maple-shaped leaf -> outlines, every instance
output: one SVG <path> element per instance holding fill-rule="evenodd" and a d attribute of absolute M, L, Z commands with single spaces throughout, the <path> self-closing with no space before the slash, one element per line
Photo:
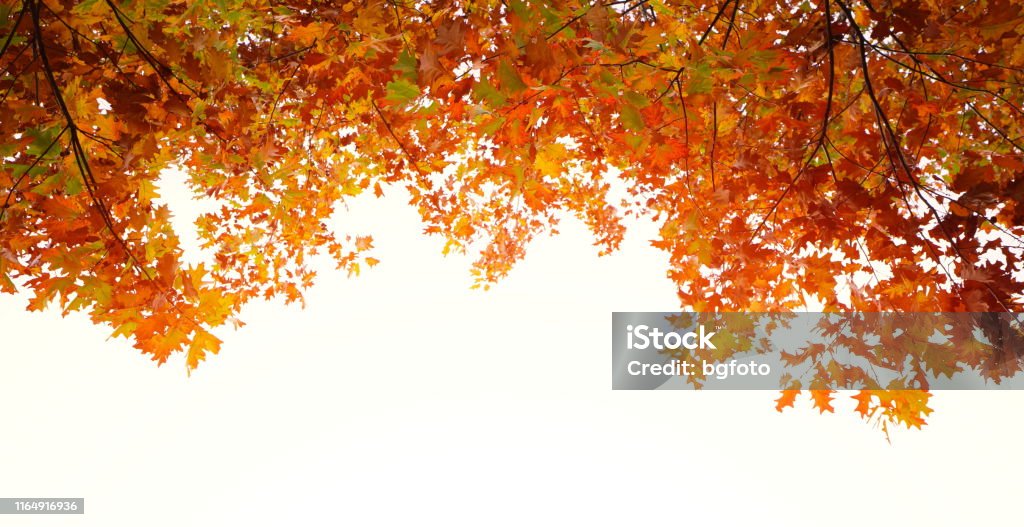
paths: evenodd
<path fill-rule="evenodd" d="M 413 101 L 420 96 L 420 91 L 418 86 L 404 79 L 400 79 L 387 83 L 386 90 L 387 91 L 386 100 L 390 101 L 399 105 L 403 105 Z"/>
<path fill-rule="evenodd" d="M 800 392 L 800 390 L 790 389 L 780 391 L 781 395 L 776 401 L 776 410 L 781 412 L 788 407 L 793 407 L 796 399 Z"/>
<path fill-rule="evenodd" d="M 219 353 L 222 341 L 207 331 L 199 329 L 193 337 L 188 349 L 186 363 L 189 369 L 193 369 L 197 368 L 200 362 L 206 359 L 207 353 L 214 354 Z"/>
<path fill-rule="evenodd" d="M 834 412 L 834 408 L 832 407 L 831 403 L 834 398 L 833 396 L 834 390 L 811 389 L 810 392 L 813 402 L 813 406 L 819 410 L 819 413 L 830 412 Z"/>

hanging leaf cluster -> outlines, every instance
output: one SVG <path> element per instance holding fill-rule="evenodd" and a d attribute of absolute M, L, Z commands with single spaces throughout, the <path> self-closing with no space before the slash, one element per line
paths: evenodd
<path fill-rule="evenodd" d="M 445 250 L 475 254 L 474 278 L 481 287 L 500 279 L 523 257 L 532 239 L 553 232 L 562 218 L 577 218 L 589 227 L 601 252 L 615 251 L 623 238 L 625 217 L 649 218 L 661 227 L 653 244 L 666 253 L 682 309 L 704 311 L 788 311 L 815 301 L 830 311 L 1018 311 L 1021 306 L 1024 215 L 1024 6 L 1014 0 L 834 0 L 362 1 L 4 0 L 0 6 L 0 291 L 30 290 L 32 310 L 56 300 L 66 312 L 85 311 L 161 363 L 180 351 L 191 369 L 221 345 L 210 329 L 234 322 L 241 307 L 254 298 L 297 300 L 314 279 L 310 258 L 326 253 L 350 273 L 375 264 L 370 236 L 333 231 L 327 221 L 344 202 L 405 188 L 428 233 L 444 239 Z M 161 170 L 183 167 L 192 193 L 217 205 L 196 224 L 210 259 L 190 265 L 158 192 Z M 900 423 L 918 424 L 928 398 L 862 392 L 858 411 L 884 413 Z M 817 394 L 817 408 L 830 411 L 828 395 Z"/>

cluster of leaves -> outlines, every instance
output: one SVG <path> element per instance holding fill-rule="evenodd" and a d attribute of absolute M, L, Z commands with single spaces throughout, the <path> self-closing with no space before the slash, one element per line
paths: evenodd
<path fill-rule="evenodd" d="M 623 215 L 654 218 L 683 309 L 703 311 L 787 311 L 817 300 L 829 311 L 1016 311 L 1021 303 L 1021 236 L 1024 232 L 1024 43 L 1024 14 L 1019 2 L 930 0 L 570 0 L 324 1 L 218 0 L 3 0 L 0 6 L 0 147 L 5 160 L 0 175 L 0 289 L 11 292 L 19 282 L 35 293 L 34 309 L 55 298 L 68 310 L 85 310 L 160 362 L 185 349 L 191 368 L 220 345 L 209 329 L 228 322 L 252 298 L 281 296 L 293 302 L 313 280 L 309 257 L 325 251 L 350 271 L 375 261 L 365 255 L 373 240 L 330 232 L 326 221 L 344 199 L 398 185 L 407 189 L 429 232 L 444 237 L 447 250 L 477 253 L 474 275 L 483 286 L 506 275 L 534 237 L 554 231 L 560 217 L 576 216 L 590 227 L 602 252 L 615 250 L 623 236 Z M 186 265 L 166 208 L 154 203 L 161 169 L 186 167 L 192 191 L 220 205 L 198 221 L 199 234 L 214 257 L 203 265 Z M 897 402 L 877 402 L 896 416 L 921 416 L 926 398 Z"/>
<path fill-rule="evenodd" d="M 855 411 L 867 421 L 879 426 L 888 439 L 890 432 L 889 426 L 894 423 L 904 424 L 908 428 L 920 428 L 926 423 L 925 418 L 933 410 L 927 405 L 931 395 L 928 391 L 914 390 L 878 390 L 868 389 L 858 391 L 852 398 L 858 402 Z M 833 412 L 834 390 L 822 389 L 808 390 L 814 407 L 821 413 Z M 802 391 L 786 388 L 776 401 L 776 409 L 781 412 L 786 408 L 794 406 L 796 398 Z"/>
<path fill-rule="evenodd" d="M 832 412 L 835 390 L 853 390 L 857 413 L 881 426 L 888 436 L 889 424 L 900 423 L 920 429 L 931 410 L 927 405 L 930 389 L 969 389 L 987 385 L 995 389 L 1019 375 L 1024 366 L 1019 357 L 1024 346 L 1024 321 L 1019 313 L 899 313 L 889 312 L 797 313 L 723 313 L 675 313 L 664 318 L 676 332 L 688 331 L 698 327 L 714 327 L 715 347 L 690 350 L 684 347 L 664 350 L 666 357 L 693 365 L 684 381 L 699 389 L 714 381 L 700 366 L 705 363 L 745 362 L 752 358 L 770 367 L 783 390 L 776 407 L 779 411 L 792 406 L 802 389 L 809 389 L 812 403 L 821 413 Z"/>

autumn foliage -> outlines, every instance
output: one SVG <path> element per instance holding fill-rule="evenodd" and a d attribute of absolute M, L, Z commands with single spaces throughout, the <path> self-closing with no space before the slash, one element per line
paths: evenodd
<path fill-rule="evenodd" d="M 4 0 L 0 10 L 0 149 L 0 289 L 32 291 L 31 310 L 55 300 L 67 311 L 84 310 L 159 362 L 182 350 L 191 369 L 221 345 L 209 330 L 233 321 L 240 308 L 255 297 L 297 300 L 314 279 L 309 258 L 325 252 L 350 271 L 372 263 L 372 239 L 331 231 L 326 222 L 342 202 L 402 186 L 422 217 L 426 232 L 446 239 L 446 251 L 473 251 L 476 279 L 483 286 L 506 275 L 535 237 L 552 231 L 560 219 L 574 216 L 590 227 L 600 251 L 614 251 L 623 237 L 623 217 L 651 217 L 661 228 L 653 244 L 666 252 L 684 311 L 789 311 L 814 300 L 830 311 L 1020 311 L 1024 220 L 1024 6 L 1012 0 L 620 1 L 374 1 L 347 2 L 48 0 Z M 185 168 L 194 195 L 218 204 L 197 222 L 198 233 L 214 257 L 201 265 L 186 265 L 166 207 L 155 203 L 162 169 Z M 928 395 L 913 392 L 860 392 L 857 411 L 918 426 Z M 830 411 L 827 395 L 814 394 L 817 408 Z"/>

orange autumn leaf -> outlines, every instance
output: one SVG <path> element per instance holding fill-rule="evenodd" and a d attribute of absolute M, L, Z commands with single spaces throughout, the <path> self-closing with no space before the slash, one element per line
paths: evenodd
<path fill-rule="evenodd" d="M 788 390 L 781 390 L 781 395 L 776 401 L 776 410 L 781 412 L 788 407 L 793 407 L 797 396 L 800 392 L 800 390 L 786 389 Z"/>
<path fill-rule="evenodd" d="M 834 412 L 834 409 L 831 404 L 834 398 L 833 396 L 834 390 L 824 390 L 812 389 L 810 392 L 813 402 L 813 406 L 819 410 L 819 413 Z"/>

